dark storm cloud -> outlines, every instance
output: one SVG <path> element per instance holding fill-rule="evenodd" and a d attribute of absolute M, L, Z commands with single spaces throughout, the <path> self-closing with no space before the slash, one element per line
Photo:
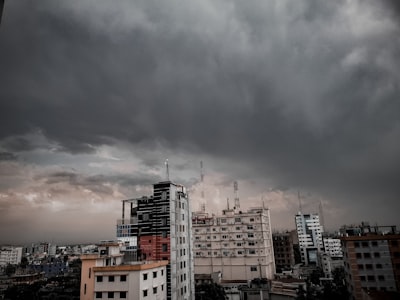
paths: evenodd
<path fill-rule="evenodd" d="M 108 194 L 112 194 L 112 189 L 106 184 L 117 184 L 122 187 L 133 189 L 138 186 L 151 186 L 153 183 L 162 180 L 157 176 L 151 176 L 147 174 L 136 172 L 138 173 L 127 175 L 122 174 L 112 175 L 86 175 L 75 172 L 63 171 L 59 171 L 61 172 L 47 173 L 35 176 L 34 180 L 44 180 L 45 184 L 49 185 L 62 184 L 66 184 L 73 187 L 82 187 L 97 193 Z"/>
<path fill-rule="evenodd" d="M 10 161 L 10 160 L 12 161 L 17 159 L 19 157 L 13 153 L 7 152 L 0 152 L 0 161 Z"/>
<path fill-rule="evenodd" d="M 396 66 L 400 58 L 400 43 L 396 17 L 397 1 L 385 1 L 384 5 L 368 1 L 194 1 L 190 2 L 120 1 L 120 6 L 104 1 L 75 1 L 70 4 L 54 1 L 15 1 L 7 4 L 0 34 L 0 78 L 2 85 L 0 92 L 0 137 L 13 142 L 5 149 L 28 150 L 31 145 L 22 139 L 11 139 L 39 128 L 45 136 L 59 145 L 59 150 L 74 153 L 91 153 L 97 145 L 112 144 L 119 139 L 142 147 L 158 140 L 166 148 L 191 151 L 196 154 L 204 153 L 247 168 L 236 168 L 233 177 L 260 176 L 273 176 L 276 185 L 314 189 L 344 198 L 355 197 L 371 204 L 378 194 L 391 203 L 400 192 L 395 178 L 399 178 L 400 162 L 399 88 L 400 76 Z M 134 184 L 138 179 L 95 177 L 77 180 L 76 174 L 51 174 L 47 183 L 62 181 L 90 186 L 107 181 Z M 155 163 L 154 159 L 147 158 L 150 165 Z M 145 178 L 143 184 L 154 178 Z"/>

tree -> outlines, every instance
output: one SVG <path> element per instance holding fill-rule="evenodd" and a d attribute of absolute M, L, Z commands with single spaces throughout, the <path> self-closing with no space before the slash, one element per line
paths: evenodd
<path fill-rule="evenodd" d="M 209 283 L 202 283 L 204 284 L 197 285 L 196 288 L 195 299 L 198 300 L 214 300 L 219 299 L 223 300 L 228 298 L 223 287 L 215 283 L 207 284 Z"/>

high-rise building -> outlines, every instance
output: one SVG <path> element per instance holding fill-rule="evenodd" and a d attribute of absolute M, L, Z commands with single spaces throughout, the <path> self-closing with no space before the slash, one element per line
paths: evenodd
<path fill-rule="evenodd" d="M 123 200 L 122 219 L 117 222 L 117 238 L 125 243 L 125 254 L 132 260 L 159 261 L 161 260 L 168 261 L 167 268 L 167 295 L 168 299 L 192 299 L 194 294 L 194 289 L 193 254 L 191 206 L 186 190 L 183 186 L 175 184 L 169 181 L 165 181 L 153 185 L 153 196 L 134 199 Z M 126 204 L 130 204 L 128 219 L 125 216 Z"/>
<path fill-rule="evenodd" d="M 318 214 L 304 214 L 300 212 L 295 216 L 296 229 L 298 236 L 300 251 L 301 258 L 301 262 L 305 265 L 316 265 L 318 262 L 318 254 L 323 251 L 323 244 L 322 235 L 323 229 L 320 223 Z"/>
<path fill-rule="evenodd" d="M 400 235 L 396 233 L 393 225 L 391 232 L 380 231 L 379 226 L 375 226 L 372 230 L 365 231 L 364 225 L 356 230 L 346 230 L 346 235 L 341 238 L 346 279 L 348 290 L 354 300 L 367 299 L 363 297 L 370 292 L 380 292 L 382 300 L 385 293 L 396 293 L 400 292 Z M 348 235 L 355 231 L 357 235 Z M 399 298 L 400 294 L 396 294 Z"/>
<path fill-rule="evenodd" d="M 234 209 L 227 209 L 222 211 L 222 214 L 209 216 L 206 212 L 193 213 L 194 244 L 194 252 L 195 274 L 212 274 L 216 272 L 221 272 L 224 281 L 235 280 L 251 280 L 255 278 L 265 278 L 272 279 L 275 272 L 275 266 L 271 228 L 269 210 L 265 208 L 262 207 L 258 208 L 253 208 L 246 211 L 238 211 Z"/>

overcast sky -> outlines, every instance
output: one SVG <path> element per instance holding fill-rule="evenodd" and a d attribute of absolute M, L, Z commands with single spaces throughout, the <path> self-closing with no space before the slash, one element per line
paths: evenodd
<path fill-rule="evenodd" d="M 0 243 L 21 243 L 33 241 L 80 242 L 114 238 L 116 220 L 121 217 L 121 199 L 152 194 L 152 184 L 166 178 L 165 163 L 168 158 L 171 181 L 187 186 L 195 211 L 201 205 L 200 160 L 203 164 L 206 210 L 215 212 L 226 207 L 228 197 L 232 206 L 234 197 L 233 182 L 237 180 L 242 210 L 262 204 L 269 206 L 274 229 L 295 229 L 294 216 L 299 210 L 298 191 L 301 197 L 303 212 L 318 212 L 321 202 L 326 228 L 334 230 L 345 224 L 367 221 L 384 225 L 400 225 L 400 1 L 350 0 L 323 1 L 315 0 L 172 0 L 164 1 L 142 0 L 40 0 L 6 1 L 0 31 Z"/>

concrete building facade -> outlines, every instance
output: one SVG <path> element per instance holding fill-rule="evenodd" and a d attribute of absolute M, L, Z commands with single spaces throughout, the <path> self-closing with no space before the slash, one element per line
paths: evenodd
<path fill-rule="evenodd" d="M 6 247 L 2 246 L 0 250 L 0 266 L 5 266 L 9 264 L 13 265 L 17 265 L 21 263 L 23 248 L 21 247 L 16 247 L 10 246 Z"/>
<path fill-rule="evenodd" d="M 155 299 L 166 300 L 167 296 L 166 267 L 169 261 L 147 262 L 131 262 L 128 264 L 123 264 L 123 254 L 120 253 L 120 243 L 108 242 L 99 245 L 97 253 L 83 254 L 81 257 L 82 264 L 81 275 L 81 283 L 80 300 L 107 299 L 132 299 L 136 300 Z"/>
<path fill-rule="evenodd" d="M 301 262 L 305 265 L 316 265 L 318 262 L 318 257 L 319 253 L 323 252 L 324 247 L 323 246 L 322 234 L 323 230 L 322 225 L 321 227 L 318 214 L 304 214 L 300 212 L 295 216 L 296 229 L 298 236 L 300 251 L 301 258 Z"/>
<path fill-rule="evenodd" d="M 262 207 L 260 208 L 253 208 L 243 212 L 232 209 L 223 210 L 222 214 L 209 216 L 207 213 L 193 213 L 194 246 L 194 261 L 196 274 L 211 274 L 217 272 L 221 272 L 223 281 L 236 280 L 251 280 L 255 278 L 265 278 L 272 279 L 274 275 L 275 269 L 272 235 L 269 210 Z"/>
<path fill-rule="evenodd" d="M 276 232 L 272 234 L 273 240 L 273 245 L 276 268 L 278 269 L 285 270 L 290 269 L 290 268 L 295 265 L 294 241 L 294 235 L 297 234 L 293 231 L 289 232 Z"/>
<path fill-rule="evenodd" d="M 117 222 L 117 239 L 124 241 L 125 253 L 131 260 L 157 261 L 161 260 L 169 262 L 167 265 L 167 299 L 192 299 L 194 292 L 193 240 L 192 235 L 192 222 L 191 205 L 186 190 L 183 186 L 168 181 L 153 184 L 153 196 L 134 199 L 123 200 L 122 219 Z M 129 214 L 126 216 L 125 210 L 128 203 L 129 207 Z"/>
<path fill-rule="evenodd" d="M 393 292 L 400 292 L 400 234 L 373 234 L 341 237 L 344 255 L 343 257 L 346 276 L 346 280 L 349 292 L 355 300 L 359 300 L 363 299 L 363 293 L 370 291 Z"/>

